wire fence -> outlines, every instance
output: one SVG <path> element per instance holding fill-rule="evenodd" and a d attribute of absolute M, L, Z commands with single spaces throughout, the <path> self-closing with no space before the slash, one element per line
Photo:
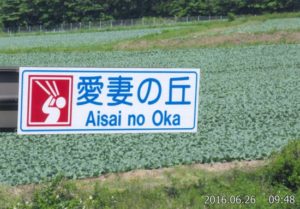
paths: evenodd
<path fill-rule="evenodd" d="M 187 23 L 204 21 L 219 20 L 225 20 L 228 18 L 225 16 L 189 16 L 185 17 L 177 17 L 159 18 L 155 17 L 147 18 L 129 19 L 123 20 L 110 20 L 102 21 L 104 20 L 95 21 L 83 22 L 63 23 L 55 26 L 35 25 L 31 25 L 11 27 L 7 27 L 2 29 L 2 31 L 9 34 L 16 33 L 40 32 L 60 32 L 82 30 L 102 30 L 119 27 L 147 26 L 173 25 L 179 23 Z"/>

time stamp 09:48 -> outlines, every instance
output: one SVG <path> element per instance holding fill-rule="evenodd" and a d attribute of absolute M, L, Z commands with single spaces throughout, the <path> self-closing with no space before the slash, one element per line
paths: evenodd
<path fill-rule="evenodd" d="M 219 204 L 256 204 L 256 197 L 252 195 L 233 195 L 229 196 L 223 195 L 206 195 L 205 197 L 204 195 L 206 205 Z M 266 201 L 270 204 L 295 204 L 296 202 L 295 196 L 293 195 L 286 195 L 282 196 L 278 195 L 270 195 L 266 197 Z"/>

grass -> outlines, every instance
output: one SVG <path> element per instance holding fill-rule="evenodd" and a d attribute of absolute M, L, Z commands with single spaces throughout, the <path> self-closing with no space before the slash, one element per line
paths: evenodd
<path fill-rule="evenodd" d="M 51 182 L 36 186 L 23 186 L 22 192 L 16 188 L 12 188 L 2 186 L 0 190 L 0 208 L 37 208 L 41 209 L 60 208 L 126 208 L 134 209 L 135 208 L 196 208 L 226 208 L 230 209 L 239 208 L 300 208 L 300 183 L 299 179 L 300 169 L 300 141 L 294 141 L 284 148 L 282 152 L 278 154 L 274 154 L 266 165 L 253 167 L 247 165 L 237 168 L 226 170 L 209 171 L 190 166 L 178 166 L 174 168 L 156 173 L 156 175 L 128 176 L 122 174 L 118 174 L 111 178 L 107 177 L 103 179 L 71 180 L 66 180 L 61 176 L 59 176 Z M 269 201 L 273 202 L 271 205 Z"/>
<path fill-rule="evenodd" d="M 120 51 L 139 51 L 160 49 L 164 50 L 181 49 L 222 47 L 232 47 L 241 45 L 246 46 L 265 44 L 296 44 L 300 43 L 300 30 L 292 30 L 283 32 L 274 30 L 263 33 L 256 32 L 251 34 L 233 35 L 218 35 L 192 38 L 193 33 L 193 28 L 182 29 L 182 34 L 188 35 L 184 39 L 180 38 L 180 30 L 174 32 L 168 30 L 159 35 L 151 35 L 141 38 L 117 41 L 105 44 L 100 44 L 102 43 L 92 45 L 86 44 L 71 46 L 40 47 L 17 48 L 13 49 L 0 49 L 0 54 L 13 54 L 45 52 L 47 53 L 62 52 L 94 52 L 101 51 L 105 52 Z M 168 38 L 162 38 L 164 37 L 170 37 Z"/>
<path fill-rule="evenodd" d="M 27 32 L 13 33 L 9 34 L 4 32 L 0 32 L 0 37 L 20 36 L 45 35 L 49 35 L 68 34 L 87 33 L 100 32 L 113 31 L 134 30 L 140 29 L 161 28 L 166 28 L 179 27 L 192 26 L 196 24 L 207 22 L 224 22 L 224 20 L 210 20 L 212 21 L 194 22 L 196 21 L 187 22 L 169 23 L 165 23 L 153 25 L 146 25 L 148 24 L 143 25 L 123 26 L 118 26 L 102 28 L 93 27 L 90 29 L 77 29 L 62 31 L 48 31 L 42 32 L 44 31 L 32 32 Z"/>
<path fill-rule="evenodd" d="M 300 38 L 299 29 L 295 30 L 284 30 L 285 34 L 281 34 L 282 30 L 274 30 L 262 32 L 256 32 L 244 34 L 242 37 L 239 33 L 225 34 L 222 33 L 228 29 L 234 29 L 246 24 L 258 24 L 266 20 L 277 18 L 283 18 L 300 17 L 300 13 L 288 13 L 276 14 L 268 14 L 260 16 L 244 16 L 232 21 L 219 21 L 221 20 L 186 23 L 181 23 L 173 25 L 165 25 L 166 29 L 159 34 L 153 34 L 147 35 L 137 38 L 130 38 L 126 40 L 114 41 L 109 43 L 85 44 L 66 46 L 36 47 L 30 47 L 6 49 L 0 49 L 0 53 L 5 54 L 30 53 L 37 52 L 79 52 L 102 51 L 117 51 L 124 50 L 126 51 L 135 50 L 164 49 L 187 48 L 210 47 L 222 46 L 229 47 L 239 45 L 267 44 L 286 43 L 300 43 Z M 149 26 L 133 26 L 135 27 L 123 27 L 104 30 L 102 31 L 115 30 L 124 30 L 149 28 Z M 74 33 L 95 32 L 100 30 L 95 30 L 87 31 L 83 30 L 79 31 L 70 31 L 67 33 Z M 274 37 L 281 36 L 278 38 L 272 39 L 272 34 Z M 264 36 L 270 36 L 270 41 Z M 163 26 L 150 26 L 154 28 Z M 43 35 L 43 33 L 38 33 L 39 35 Z"/>
<path fill-rule="evenodd" d="M 300 32 L 283 32 L 279 31 L 277 32 L 273 31 L 271 34 L 270 32 L 264 33 L 240 34 L 223 35 L 203 36 L 198 36 L 192 37 L 193 34 L 187 37 L 179 39 L 175 37 L 170 38 L 153 40 L 145 38 L 143 39 L 119 43 L 109 49 L 119 50 L 134 51 L 147 50 L 152 49 L 150 50 L 158 49 L 165 50 L 180 49 L 203 48 L 224 47 L 247 46 L 266 44 L 296 44 L 300 43 Z"/>
<path fill-rule="evenodd" d="M 59 32 L 52 32 L 54 31 L 46 32 L 24 32 L 8 34 L 4 32 L 0 31 L 0 36 L 12 36 L 10 35 L 17 36 L 37 35 L 41 35 L 48 34 L 46 35 L 52 34 L 54 35 L 64 33 L 85 33 L 89 32 L 110 31 L 117 31 L 124 30 L 153 28 L 181 26 L 187 26 L 197 24 L 200 22 L 184 22 L 182 23 L 168 24 L 146 25 L 121 26 L 117 26 L 104 28 L 97 28 L 93 27 L 90 29 L 78 29 Z M 268 13 L 256 16 L 250 15 L 243 15 L 238 18 L 239 21 L 244 22 L 249 20 L 260 21 L 264 21 L 268 19 L 283 18 L 287 18 L 300 17 L 300 12 L 289 12 L 284 13 Z M 221 20 L 212 20 L 214 21 L 209 21 L 212 22 L 225 22 Z M 156 19 L 159 20 L 159 18 Z"/>
<path fill-rule="evenodd" d="M 72 52 L 81 51 L 79 52 L 86 51 L 110 51 L 119 50 L 118 45 L 122 43 L 126 43 L 126 41 L 133 41 L 131 42 L 142 40 L 139 38 L 131 39 L 118 41 L 114 41 L 109 43 L 102 43 L 90 45 L 91 44 L 83 44 L 79 45 L 77 44 L 73 46 L 64 46 L 42 47 L 34 47 L 7 49 L 0 49 L 0 53 L 7 54 L 25 53 L 40 52 Z M 212 28 L 225 27 L 228 23 L 225 21 L 211 21 L 209 22 L 200 23 L 180 24 L 175 25 L 178 26 L 183 26 L 183 28 L 177 29 L 172 28 L 164 30 L 161 35 L 156 38 L 166 38 L 172 36 L 180 36 L 188 34 L 197 31 L 204 31 Z M 142 36 L 146 39 L 153 39 L 157 36 L 154 35 L 152 36 Z M 232 24 L 234 23 L 229 23 Z M 141 29 L 143 28 L 138 28 Z"/>

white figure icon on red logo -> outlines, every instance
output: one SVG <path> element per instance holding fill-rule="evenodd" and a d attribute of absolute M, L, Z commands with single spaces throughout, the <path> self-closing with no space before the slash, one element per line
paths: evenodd
<path fill-rule="evenodd" d="M 27 122 L 28 126 L 71 126 L 72 85 L 73 80 L 72 76 L 37 76 L 29 76 L 29 89 L 28 112 L 28 120 Z"/>

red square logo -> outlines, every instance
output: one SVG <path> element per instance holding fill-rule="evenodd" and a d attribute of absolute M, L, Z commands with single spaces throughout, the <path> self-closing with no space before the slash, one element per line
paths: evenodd
<path fill-rule="evenodd" d="M 30 126 L 71 126 L 72 100 L 72 96 L 73 76 L 69 76 L 33 75 L 29 76 L 28 106 L 27 125 Z"/>

